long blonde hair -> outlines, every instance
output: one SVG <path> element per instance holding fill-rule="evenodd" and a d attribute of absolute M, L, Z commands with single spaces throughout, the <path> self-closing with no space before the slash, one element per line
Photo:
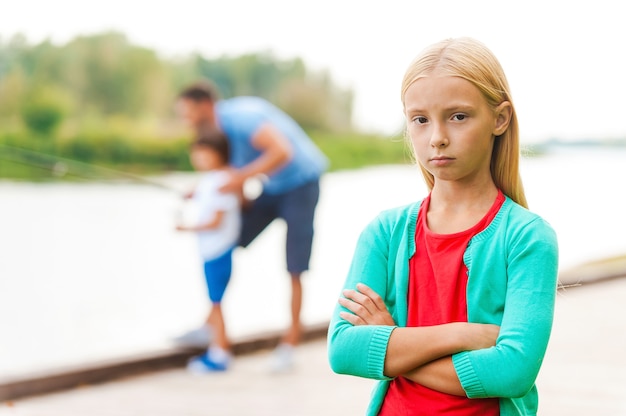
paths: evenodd
<path fill-rule="evenodd" d="M 495 184 L 503 193 L 522 206 L 528 207 L 519 171 L 520 148 L 519 141 L 519 128 L 516 113 L 513 104 L 507 79 L 499 62 L 492 52 L 480 42 L 470 38 L 447 39 L 432 45 L 424 50 L 409 66 L 402 81 L 401 96 L 403 107 L 405 106 L 405 94 L 410 85 L 420 78 L 427 76 L 436 70 L 438 74 L 463 78 L 477 87 L 486 100 L 489 106 L 494 109 L 504 101 L 510 102 L 512 111 L 510 123 L 506 131 L 495 139 L 491 159 L 491 174 Z M 429 190 L 434 186 L 434 177 L 420 163 L 419 165 Z"/>

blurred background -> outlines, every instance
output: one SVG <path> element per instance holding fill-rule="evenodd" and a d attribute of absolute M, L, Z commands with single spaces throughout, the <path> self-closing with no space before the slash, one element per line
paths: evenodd
<path fill-rule="evenodd" d="M 522 172 L 531 209 L 550 221 L 559 233 L 562 272 L 593 262 L 620 263 L 626 250 L 622 192 L 626 175 L 626 127 L 623 121 L 626 91 L 623 14 L 617 1 L 505 1 L 346 1 L 286 2 L 274 0 L 99 2 L 23 0 L 3 2 L 0 18 L 0 381 L 30 374 L 171 347 L 170 338 L 199 323 L 208 307 L 193 237 L 174 232 L 175 218 L 184 207 L 179 194 L 190 189 L 196 179 L 188 160 L 189 131 L 179 120 L 174 103 L 179 89 L 203 76 L 215 80 L 224 96 L 262 95 L 295 117 L 331 160 L 330 172 L 324 177 L 312 267 L 305 285 L 304 319 L 309 323 L 325 322 L 331 313 L 360 229 L 378 210 L 420 198 L 427 191 L 402 139 L 403 124 L 399 90 L 403 71 L 422 48 L 445 37 L 472 36 L 484 42 L 498 56 L 508 76 L 521 125 L 523 151 Z M 247 250 L 236 253 L 234 277 L 225 304 L 249 304 L 248 312 L 262 307 L 265 313 L 242 313 L 242 308 L 226 307 L 227 322 L 235 337 L 283 327 L 287 323 L 288 289 L 281 256 L 264 243 L 283 235 L 277 222 Z M 261 303 L 256 295 L 268 288 L 285 302 Z"/>

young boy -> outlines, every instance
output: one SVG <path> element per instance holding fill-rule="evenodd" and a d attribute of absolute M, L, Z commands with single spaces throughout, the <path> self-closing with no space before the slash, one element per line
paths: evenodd
<path fill-rule="evenodd" d="M 199 252 L 204 264 L 204 271 L 211 304 L 211 309 L 206 321 L 206 327 L 213 337 L 205 354 L 192 358 L 188 364 L 188 369 L 193 372 L 202 372 L 223 371 L 227 369 L 232 357 L 221 307 L 222 298 L 231 276 L 233 250 L 238 241 L 241 224 L 239 196 L 234 193 L 226 193 L 219 190 L 228 178 L 229 160 L 229 143 L 224 134 L 215 128 L 207 127 L 199 130 L 196 140 L 191 145 L 190 159 L 193 166 L 197 171 L 203 172 L 201 179 L 192 196 L 198 212 L 196 222 L 192 225 L 179 224 L 176 230 L 197 232 Z"/>

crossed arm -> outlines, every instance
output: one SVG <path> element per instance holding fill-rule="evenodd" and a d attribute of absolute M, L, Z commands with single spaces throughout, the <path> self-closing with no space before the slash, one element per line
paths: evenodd
<path fill-rule="evenodd" d="M 487 397 L 522 398 L 532 390 L 546 350 L 552 324 L 558 262 L 558 247 L 553 230 L 541 218 L 511 225 L 501 238 L 509 238 L 507 257 L 491 253 L 492 244 L 474 245 L 472 266 L 476 276 L 489 276 L 491 268 L 506 269 L 506 286 L 489 287 L 506 300 L 506 305 L 491 305 L 501 308 L 487 316 L 477 317 L 473 322 L 492 322 L 501 326 L 475 323 L 454 323 L 429 327 L 404 327 L 406 320 L 406 293 L 396 287 L 406 285 L 406 245 L 404 228 L 398 232 L 396 224 L 407 219 L 398 215 L 399 210 L 389 210 L 371 222 L 360 236 L 340 301 L 335 310 L 329 328 L 329 362 L 334 372 L 384 381 L 401 375 L 435 390 L 475 398 Z M 468 304 L 484 294 L 483 286 L 477 286 L 469 295 Z"/>
<path fill-rule="evenodd" d="M 398 327 L 393 329 L 388 342 L 383 373 L 389 377 L 403 376 L 426 387 L 446 393 L 462 396 L 466 395 L 457 376 L 450 356 L 456 352 L 487 348 L 495 345 L 499 330 L 497 325 L 456 322 L 447 324 L 424 327 Z M 366 325 L 374 325 L 395 326 L 395 323 L 383 300 L 374 290 L 360 283 L 356 285 L 357 290 L 347 289 L 343 291 L 344 297 L 339 299 L 339 304 L 348 310 L 340 312 L 339 317 L 355 326 Z M 417 344 L 421 348 L 414 348 Z"/>

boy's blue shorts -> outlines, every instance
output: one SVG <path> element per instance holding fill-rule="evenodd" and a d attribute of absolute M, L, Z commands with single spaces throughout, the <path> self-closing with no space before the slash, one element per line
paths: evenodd
<path fill-rule="evenodd" d="M 212 303 L 220 303 L 222 299 L 231 276 L 232 268 L 232 261 L 233 247 L 223 254 L 216 258 L 204 262 L 204 271 L 209 297 Z"/>

